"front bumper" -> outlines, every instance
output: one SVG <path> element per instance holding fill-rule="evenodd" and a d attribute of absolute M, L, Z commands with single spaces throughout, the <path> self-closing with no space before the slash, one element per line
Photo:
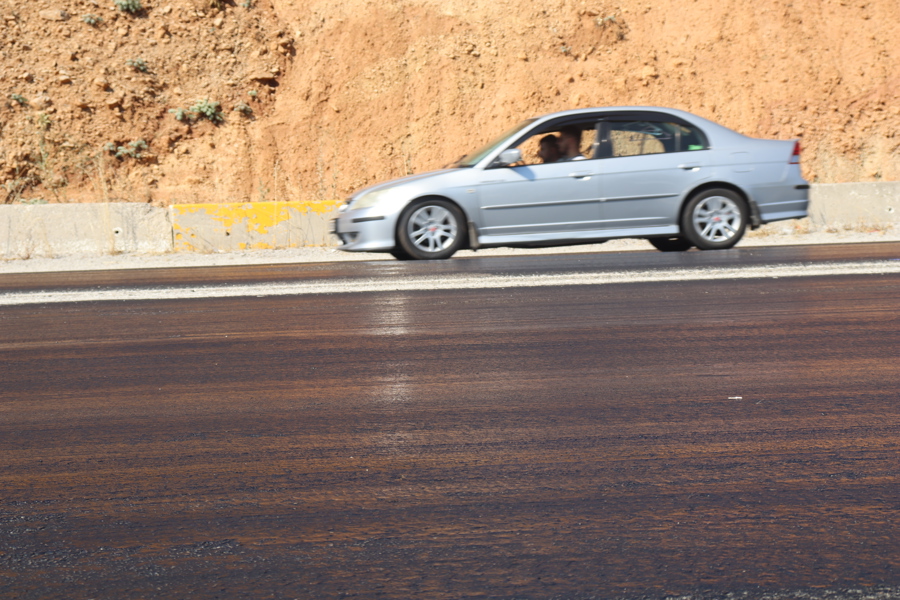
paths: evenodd
<path fill-rule="evenodd" d="M 396 246 L 395 237 L 396 217 L 369 214 L 368 210 L 350 211 L 341 214 L 331 221 L 330 232 L 337 237 L 340 242 L 338 249 L 346 251 L 374 252 L 391 250 Z"/>

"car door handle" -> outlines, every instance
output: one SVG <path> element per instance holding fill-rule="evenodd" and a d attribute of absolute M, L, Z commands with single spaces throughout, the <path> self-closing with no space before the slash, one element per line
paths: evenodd
<path fill-rule="evenodd" d="M 698 163 L 686 163 L 678 165 L 678 168 L 685 170 L 693 171 L 694 170 L 698 170 L 702 166 Z"/>
<path fill-rule="evenodd" d="M 574 172 L 569 174 L 569 178 L 570 177 L 578 179 L 584 179 L 589 178 L 594 174 L 591 172 L 584 171 L 580 172 Z"/>

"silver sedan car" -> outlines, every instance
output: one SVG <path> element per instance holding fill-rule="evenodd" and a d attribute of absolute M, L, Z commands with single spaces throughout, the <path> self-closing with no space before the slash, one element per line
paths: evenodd
<path fill-rule="evenodd" d="M 725 249 L 734 246 L 747 230 L 774 221 L 807 217 L 809 184 L 800 176 L 800 142 L 752 139 L 708 120 L 680 110 L 652 107 L 616 107 L 571 110 L 528 119 L 446 169 L 396 179 L 359 190 L 341 208 L 331 227 L 345 251 L 388 252 L 399 259 L 445 259 L 465 248 L 556 246 L 599 242 L 616 238 L 645 238 L 661 251 Z"/>

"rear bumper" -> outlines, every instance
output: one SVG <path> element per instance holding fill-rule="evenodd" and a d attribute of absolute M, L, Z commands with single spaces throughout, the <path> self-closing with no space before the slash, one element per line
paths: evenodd
<path fill-rule="evenodd" d="M 761 187 L 754 190 L 754 199 L 759 212 L 759 219 L 762 224 L 780 220 L 804 218 L 808 216 L 809 200 L 809 184 L 802 180 L 793 184 Z"/>

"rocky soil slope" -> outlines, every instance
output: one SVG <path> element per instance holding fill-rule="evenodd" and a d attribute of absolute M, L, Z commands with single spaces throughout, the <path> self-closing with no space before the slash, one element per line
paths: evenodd
<path fill-rule="evenodd" d="M 358 186 L 388 177 L 440 167 L 525 116 L 572 107 L 645 104 L 687 109 L 752 136 L 802 139 L 804 172 L 812 181 L 828 182 L 900 179 L 900 70 L 900 5 L 894 0 L 618 0 L 550 0 L 540 3 L 519 0 L 397 0 L 393 2 L 286 0 L 2 0 L 0 8 L 0 202 L 81 202 L 123 200 L 153 203 L 339 199 Z"/>

